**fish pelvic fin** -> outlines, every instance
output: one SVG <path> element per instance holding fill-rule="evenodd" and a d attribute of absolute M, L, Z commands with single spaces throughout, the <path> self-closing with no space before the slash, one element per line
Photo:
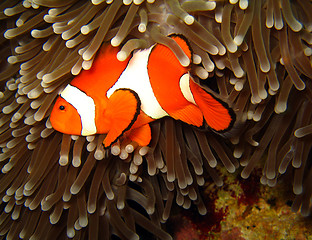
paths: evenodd
<path fill-rule="evenodd" d="M 151 139 L 151 129 L 149 125 L 150 124 L 146 124 L 142 126 L 141 127 L 132 129 L 127 133 L 127 137 L 133 141 L 134 141 L 140 145 L 141 146 L 146 146 L 150 143 Z"/>

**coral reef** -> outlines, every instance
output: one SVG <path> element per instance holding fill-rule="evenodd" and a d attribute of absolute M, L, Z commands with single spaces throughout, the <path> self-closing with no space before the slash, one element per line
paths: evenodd
<path fill-rule="evenodd" d="M 222 166 L 230 173 L 241 170 L 241 177 L 247 179 L 256 169 L 261 168 L 260 182 L 271 187 L 275 186 L 280 178 L 286 175 L 291 178 L 294 197 L 292 210 L 306 216 L 310 214 L 312 187 L 311 153 L 312 113 L 311 56 L 312 32 L 312 3 L 308 0 L 233 0 L 215 1 L 193 0 L 105 0 L 80 1 L 76 0 L 5 0 L 0 3 L 0 149 L 0 194 L 1 198 L 0 235 L 10 239 L 20 238 L 25 239 L 109 239 L 114 235 L 122 239 L 139 239 L 140 228 L 159 239 L 172 239 L 164 229 L 164 223 L 168 220 L 172 206 L 176 204 L 186 209 L 195 206 L 200 214 L 204 215 L 208 212 L 200 188 L 209 181 L 219 187 L 223 185 L 223 180 L 215 166 Z M 189 41 L 194 53 L 191 73 L 198 82 L 212 91 L 231 106 L 237 114 L 237 121 L 232 131 L 221 136 L 207 129 L 202 131 L 169 118 L 152 123 L 152 141 L 149 147 L 141 147 L 123 137 L 107 151 L 103 147 L 104 134 L 88 137 L 63 135 L 53 130 L 49 121 L 49 116 L 55 99 L 62 89 L 81 71 L 90 69 L 93 60 L 102 43 L 110 41 L 112 46 L 122 46 L 117 56 L 121 61 L 127 58 L 133 50 L 148 47 L 156 43 L 164 44 L 174 52 L 182 65 L 187 65 L 189 60 L 173 40 L 166 36 L 172 33 L 183 34 Z"/>

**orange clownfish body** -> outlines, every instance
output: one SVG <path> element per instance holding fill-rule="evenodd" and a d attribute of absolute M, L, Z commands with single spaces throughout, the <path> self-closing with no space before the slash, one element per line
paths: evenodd
<path fill-rule="evenodd" d="M 190 67 L 183 67 L 172 51 L 164 45 L 157 44 L 149 48 L 135 51 L 126 61 L 118 61 L 117 56 L 119 49 L 108 45 L 103 46 L 95 60 L 91 69 L 80 73 L 62 92 L 56 102 L 50 117 L 51 124 L 55 130 L 68 134 L 87 136 L 95 134 L 108 134 L 103 142 L 105 147 L 109 146 L 125 133 L 127 137 L 141 145 L 148 145 L 151 139 L 151 131 L 148 123 L 166 116 L 170 116 L 176 119 L 197 127 L 203 126 L 204 121 L 215 131 L 222 132 L 231 128 L 235 119 L 234 113 L 227 104 L 216 98 L 195 83 L 189 73 Z M 183 37 L 176 35 L 172 36 L 191 61 L 193 55 L 188 45 Z"/>

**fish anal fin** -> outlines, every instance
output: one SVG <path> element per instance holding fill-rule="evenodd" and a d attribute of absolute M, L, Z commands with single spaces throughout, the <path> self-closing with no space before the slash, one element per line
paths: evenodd
<path fill-rule="evenodd" d="M 107 130 L 107 135 L 103 142 L 104 143 L 104 147 L 108 147 L 118 139 L 125 131 L 129 130 L 136 120 L 140 112 L 140 101 L 138 95 L 133 91 L 129 89 L 119 89 L 114 92 L 110 97 L 107 104 L 107 108 L 105 112 L 105 122 L 110 122 Z"/>
<path fill-rule="evenodd" d="M 202 127 L 203 125 L 203 115 L 201 111 L 196 105 L 192 104 L 188 104 L 187 106 L 174 112 L 172 112 L 171 111 L 170 116 L 177 120 L 180 120 L 190 125 L 192 125 L 198 127 Z"/>
<path fill-rule="evenodd" d="M 193 81 L 190 81 L 190 88 L 192 92 L 195 101 L 198 106 L 202 112 L 205 120 L 209 126 L 209 127 L 218 132 L 223 132 L 229 130 L 232 126 L 235 120 L 235 114 L 231 108 L 224 102 L 222 100 L 218 99 L 206 91 Z"/>
<path fill-rule="evenodd" d="M 146 124 L 138 128 L 132 129 L 127 133 L 127 137 L 133 141 L 137 142 L 140 146 L 146 146 L 150 143 L 151 139 L 151 129 L 149 125 L 150 124 Z"/>

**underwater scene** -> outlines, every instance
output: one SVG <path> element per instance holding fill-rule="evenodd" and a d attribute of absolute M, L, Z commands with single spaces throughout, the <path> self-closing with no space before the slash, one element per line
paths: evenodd
<path fill-rule="evenodd" d="M 312 239 L 312 56 L 312 0 L 45 0 L 0 0 L 0 183 L 0 239 L 120 239 L 125 240 L 148 239 L 175 240 L 238 239 Z"/>

